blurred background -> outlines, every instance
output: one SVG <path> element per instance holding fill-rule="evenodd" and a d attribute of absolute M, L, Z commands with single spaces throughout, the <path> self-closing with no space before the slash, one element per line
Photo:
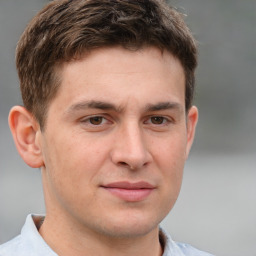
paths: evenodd
<path fill-rule="evenodd" d="M 200 111 L 200 116 L 195 143 L 185 168 L 183 185 L 180 196 L 174 208 L 162 224 L 171 234 L 174 240 L 190 243 L 199 248 L 220 256 L 256 256 L 256 104 L 256 0 L 171 0 L 170 2 L 181 12 L 187 15 L 185 19 L 199 43 L 199 66 L 197 72 L 197 90 L 195 102 Z M 25 165 L 17 153 L 9 131 L 7 121 L 9 109 L 16 104 L 21 104 L 18 81 L 15 69 L 15 62 L 14 58 L 16 43 L 26 24 L 48 1 L 44 0 L 0 0 L 0 7 L 0 244 L 6 241 L 19 233 L 28 213 L 44 213 L 42 190 L 39 170 L 30 168 Z"/>

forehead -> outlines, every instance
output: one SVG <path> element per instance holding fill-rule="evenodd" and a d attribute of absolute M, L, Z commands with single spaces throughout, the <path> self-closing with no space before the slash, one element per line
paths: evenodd
<path fill-rule="evenodd" d="M 134 102 L 139 101 L 148 104 L 162 101 L 177 100 L 183 104 L 185 100 L 185 77 L 183 68 L 179 60 L 167 51 L 161 51 L 157 48 L 151 47 L 145 48 L 135 51 L 127 50 L 120 47 L 104 48 L 94 50 L 85 54 L 81 59 L 66 63 L 60 68 L 61 84 L 57 98 L 68 104 L 85 100 L 91 100 L 110 101 L 118 104 L 125 100 L 132 99 Z"/>
<path fill-rule="evenodd" d="M 166 50 L 160 50 L 159 48 L 151 46 L 142 48 L 135 50 L 126 49 L 121 46 L 117 46 L 115 47 L 104 47 L 88 51 L 83 54 L 77 59 L 72 60 L 63 64 L 61 68 L 62 72 L 68 73 L 80 66 L 81 68 L 85 68 L 89 71 L 90 68 L 93 68 L 93 73 L 101 73 L 102 71 L 110 73 L 123 73 L 126 68 L 126 73 L 130 72 L 134 73 L 142 71 L 146 71 L 153 67 L 158 71 L 163 71 L 163 72 L 167 70 L 171 73 L 176 72 L 180 72 L 185 73 L 179 59 L 174 56 L 173 54 Z M 98 67 L 95 70 L 95 64 Z M 80 64 L 83 63 L 84 65 Z"/>

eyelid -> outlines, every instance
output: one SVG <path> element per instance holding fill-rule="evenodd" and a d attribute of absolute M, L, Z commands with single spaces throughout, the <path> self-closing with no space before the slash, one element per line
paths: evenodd
<path fill-rule="evenodd" d="M 82 123 L 84 124 L 88 124 L 86 125 L 93 127 L 102 126 L 108 123 L 112 123 L 112 121 L 110 120 L 111 119 L 105 116 L 107 115 L 103 114 L 95 114 L 93 115 L 89 115 L 78 120 Z M 95 117 L 99 117 L 103 119 L 104 121 L 104 122 L 98 125 L 93 125 L 95 124 L 90 123 L 90 119 L 95 118 Z"/>
<path fill-rule="evenodd" d="M 162 126 L 170 124 L 175 122 L 173 118 L 163 115 L 162 115 L 154 114 L 156 115 L 151 115 L 147 116 L 147 117 L 144 122 L 146 124 L 150 123 L 155 126 Z M 151 118 L 155 118 L 153 117 L 159 117 L 164 119 L 164 123 L 160 124 L 154 124 L 151 122 L 147 122 L 150 121 Z"/>

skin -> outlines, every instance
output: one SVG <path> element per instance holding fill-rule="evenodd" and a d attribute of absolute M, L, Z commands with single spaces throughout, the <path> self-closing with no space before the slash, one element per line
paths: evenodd
<path fill-rule="evenodd" d="M 80 60 L 64 64 L 61 71 L 62 82 L 56 98 L 50 103 L 45 128 L 43 132 L 31 114 L 24 107 L 16 106 L 10 112 L 9 122 L 17 148 L 26 163 L 32 167 L 41 168 L 46 208 L 46 217 L 39 233 L 58 255 L 141 255 L 154 256 L 162 254 L 158 236 L 158 225 L 173 207 L 180 190 L 184 165 L 193 141 L 199 111 L 193 106 L 186 114 L 185 105 L 185 80 L 184 71 L 179 61 L 169 52 L 150 47 L 135 51 L 126 50 L 120 47 L 96 49 Z M 131 184 L 145 182 L 151 186 L 146 196 L 136 189 L 122 191 L 110 188 L 108 184 L 115 182 L 125 182 Z"/>

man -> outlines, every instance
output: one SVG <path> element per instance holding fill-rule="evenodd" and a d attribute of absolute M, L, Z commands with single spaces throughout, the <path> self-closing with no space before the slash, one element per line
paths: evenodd
<path fill-rule="evenodd" d="M 198 115 L 197 109 L 192 103 L 194 84 L 194 73 L 196 66 L 196 48 L 194 40 L 179 14 L 159 0 L 72 0 L 57 0 L 50 3 L 31 21 L 18 43 L 16 60 L 24 106 L 15 106 L 10 110 L 9 122 L 16 146 L 24 161 L 31 167 L 41 169 L 46 209 L 46 216 L 29 215 L 20 235 L 0 247 L 0 256 L 59 255 L 91 255 L 121 255 L 157 256 L 210 255 L 188 245 L 174 242 L 164 230 L 159 228 L 159 224 L 172 208 L 179 194 L 184 165 L 193 141 Z"/>

